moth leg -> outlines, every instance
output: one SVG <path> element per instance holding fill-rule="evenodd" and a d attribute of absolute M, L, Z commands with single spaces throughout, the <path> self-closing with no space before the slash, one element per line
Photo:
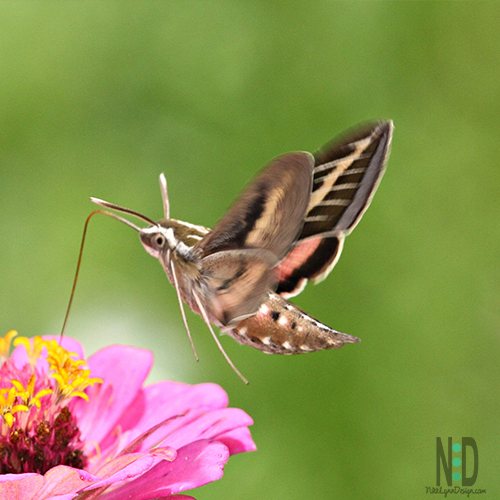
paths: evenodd
<path fill-rule="evenodd" d="M 171 259 L 166 259 L 170 261 L 170 266 L 173 278 L 174 283 L 174 287 L 176 291 L 180 307 L 181 313 L 186 330 L 192 349 L 195 358 L 198 363 L 199 359 L 196 351 L 190 330 L 187 321 L 180 292 L 177 278 L 175 268 Z"/>
<path fill-rule="evenodd" d="M 226 360 L 233 370 L 240 378 L 244 383 L 248 385 L 248 381 L 241 373 L 236 367 L 227 354 L 223 348 L 218 338 L 213 330 L 212 326 L 208 318 L 206 311 L 196 293 L 193 291 L 192 293 L 194 297 L 200 311 L 201 315 L 208 327 L 219 349 L 225 358 Z"/>

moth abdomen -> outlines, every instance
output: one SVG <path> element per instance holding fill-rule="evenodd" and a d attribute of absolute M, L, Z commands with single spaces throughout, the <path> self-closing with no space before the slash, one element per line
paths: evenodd
<path fill-rule="evenodd" d="M 342 347 L 346 343 L 356 343 L 360 340 L 353 336 L 336 331 L 318 321 L 275 293 L 269 292 L 267 299 L 260 307 L 257 313 L 225 331 L 241 344 L 250 345 L 266 353 L 275 354 L 299 354 L 313 351 L 335 349 Z"/>

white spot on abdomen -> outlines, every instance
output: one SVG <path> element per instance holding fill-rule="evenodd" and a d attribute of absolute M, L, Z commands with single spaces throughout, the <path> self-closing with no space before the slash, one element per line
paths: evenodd
<path fill-rule="evenodd" d="M 268 306 L 266 304 L 262 304 L 260 308 L 259 307 L 259 312 L 265 315 L 267 315 L 268 314 L 270 310 Z"/>
<path fill-rule="evenodd" d="M 286 325 L 288 324 L 288 320 L 286 316 L 282 315 L 281 315 L 278 321 L 278 323 L 282 325 Z"/>

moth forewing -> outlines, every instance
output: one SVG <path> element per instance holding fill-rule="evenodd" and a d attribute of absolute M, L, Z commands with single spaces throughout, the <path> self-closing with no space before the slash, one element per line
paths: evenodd
<path fill-rule="evenodd" d="M 238 198 L 230 209 L 215 226 L 210 234 L 197 245 L 203 257 L 223 250 L 249 248 L 260 248 L 270 251 L 279 260 L 286 256 L 302 230 L 304 218 L 311 194 L 314 159 L 310 153 L 302 152 L 284 154 L 270 162 L 252 181 Z"/>

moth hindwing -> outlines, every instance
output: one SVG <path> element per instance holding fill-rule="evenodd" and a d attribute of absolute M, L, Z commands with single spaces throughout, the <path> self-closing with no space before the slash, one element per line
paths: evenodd
<path fill-rule="evenodd" d="M 204 318 L 213 334 L 210 323 L 215 324 L 241 343 L 251 345 L 267 353 L 290 354 L 341 347 L 345 343 L 358 342 L 357 338 L 333 330 L 305 313 L 284 298 L 300 293 L 309 279 L 316 283 L 325 278 L 339 258 L 345 237 L 353 230 L 369 205 L 385 169 L 392 135 L 392 121 L 380 121 L 362 125 L 329 143 L 314 154 L 302 152 L 289 153 L 276 158 L 263 168 L 212 230 L 170 218 L 165 176 L 160 176 L 166 218 L 139 230 L 142 244 L 149 253 L 159 259 L 169 279 L 176 289 L 182 309 L 182 301 Z M 147 219 L 136 212 L 94 199 L 100 205 Z"/>

